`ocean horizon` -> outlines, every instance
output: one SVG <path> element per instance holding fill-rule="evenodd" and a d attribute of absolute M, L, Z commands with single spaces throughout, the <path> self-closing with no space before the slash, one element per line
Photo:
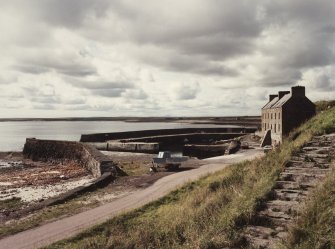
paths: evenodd
<path fill-rule="evenodd" d="M 183 128 L 212 127 L 239 127 L 235 125 L 195 124 L 172 122 L 135 122 L 113 121 L 22 121 L 18 122 L 12 121 L 7 122 L 0 122 L 0 151 L 22 151 L 26 138 L 32 138 L 58 140 L 79 141 L 81 135 L 84 134 L 96 133 L 113 132 L 133 131 L 140 130 L 163 129 Z"/>

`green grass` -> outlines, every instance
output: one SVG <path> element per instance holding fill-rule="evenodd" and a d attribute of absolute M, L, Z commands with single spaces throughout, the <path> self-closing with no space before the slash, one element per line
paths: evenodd
<path fill-rule="evenodd" d="M 47 207 L 42 210 L 37 211 L 31 215 L 25 218 L 17 220 L 12 220 L 9 222 L 0 224 L 0 238 L 8 235 L 17 233 L 31 228 L 36 227 L 48 221 L 51 221 L 58 218 L 67 216 L 75 214 L 79 212 L 87 210 L 88 208 L 92 208 L 98 206 L 98 203 L 90 203 L 83 207 L 82 200 L 83 200 L 82 196 L 73 200 L 67 202 L 63 204 L 59 204 L 54 206 Z M 15 205 L 15 203 L 11 201 L 11 205 Z M 18 203 L 18 205 L 22 205 L 22 203 Z"/>
<path fill-rule="evenodd" d="M 324 101 L 324 100 L 322 101 L 318 101 L 315 103 L 316 107 L 316 111 L 319 112 L 324 111 L 335 106 L 335 100 L 328 101 Z"/>
<path fill-rule="evenodd" d="M 103 204 L 106 200 L 99 200 L 107 195 L 115 194 L 115 187 L 111 184 L 103 188 L 88 192 L 82 194 L 64 203 L 51 206 L 36 211 L 26 217 L 19 219 L 13 219 L 8 222 L 2 222 L 0 225 L 0 238 L 6 236 L 20 232 L 43 224 L 54 220 L 79 213 L 98 206 Z M 12 209 L 14 210 L 18 210 L 20 206 L 26 205 L 18 198 L 14 198 L 9 200 L 4 201 L 0 201 L 0 210 L 3 211 Z"/>
<path fill-rule="evenodd" d="M 127 175 L 132 176 L 139 176 L 149 172 L 149 168 L 145 163 L 141 163 L 137 162 L 138 163 L 134 163 L 131 161 L 129 162 L 124 162 L 120 163 L 121 168 Z"/>
<path fill-rule="evenodd" d="M 14 209 L 17 209 L 23 206 L 24 205 L 22 201 L 21 202 L 21 198 L 14 197 L 9 199 L 4 200 L 0 200 L 0 211 L 5 213 L 6 211 L 10 211 Z"/>
<path fill-rule="evenodd" d="M 161 199 L 135 211 L 117 217 L 80 235 L 69 241 L 64 241 L 49 248 L 173 248 L 219 248 L 223 245 L 228 245 L 235 240 L 237 235 L 234 228 L 240 225 L 251 216 L 256 205 L 261 202 L 261 197 L 271 189 L 271 183 L 279 172 L 276 168 L 268 167 L 259 160 L 238 164 L 218 174 L 206 177 L 196 182 L 191 183 Z M 279 169 L 282 163 L 278 162 Z"/>
<path fill-rule="evenodd" d="M 290 136 L 278 150 L 269 153 L 263 158 L 245 162 L 231 166 L 220 172 L 202 178 L 196 182 L 190 183 L 166 196 L 139 209 L 116 217 L 104 223 L 86 231 L 68 240 L 61 241 L 47 248 L 160 248 L 218 248 L 238 246 L 240 242 L 239 237 L 241 227 L 249 222 L 255 211 L 262 202 L 270 194 L 275 182 L 287 161 L 294 152 L 311 139 L 313 135 L 318 135 L 335 131 L 335 108 L 323 112 L 309 121 L 294 132 Z"/>

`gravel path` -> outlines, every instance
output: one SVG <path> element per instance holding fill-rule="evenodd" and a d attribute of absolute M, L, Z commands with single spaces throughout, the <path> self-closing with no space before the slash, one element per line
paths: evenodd
<path fill-rule="evenodd" d="M 187 182 L 195 180 L 204 175 L 220 170 L 233 163 L 239 162 L 264 155 L 261 149 L 254 149 L 233 155 L 229 155 L 214 163 L 209 162 L 205 165 L 193 170 L 185 171 L 170 175 L 160 179 L 149 187 L 135 192 L 129 195 L 109 203 L 82 213 L 37 227 L 0 240 L 0 249 L 36 248 L 45 246 L 62 239 L 68 238 L 94 225 L 104 221 L 123 212 L 128 211 L 141 206 L 157 199 L 167 194 L 179 186 Z"/>

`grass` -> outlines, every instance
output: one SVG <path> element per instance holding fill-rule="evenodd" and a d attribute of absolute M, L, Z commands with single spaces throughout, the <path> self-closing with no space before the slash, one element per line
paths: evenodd
<path fill-rule="evenodd" d="M 218 248 L 239 246 L 239 235 L 241 227 L 249 222 L 257 208 L 271 191 L 278 176 L 293 153 L 311 139 L 313 135 L 320 135 L 326 133 L 335 132 L 335 107 L 321 113 L 293 132 L 278 150 L 269 153 L 263 158 L 237 164 L 213 175 L 206 176 L 195 182 L 190 183 L 166 196 L 139 209 L 116 217 L 104 223 L 86 231 L 70 239 L 53 244 L 47 248 L 178 248 Z"/>
<path fill-rule="evenodd" d="M 125 162 L 119 163 L 119 166 L 127 175 L 132 176 L 139 176 L 149 172 L 149 167 L 144 163 L 129 161 L 131 162 Z"/>
<path fill-rule="evenodd" d="M 280 248 L 287 249 L 326 249 L 335 248 L 335 175 L 334 166 L 331 174 L 312 192 L 309 200 L 299 214 L 299 218 L 289 232 L 289 235 L 285 243 L 280 246 Z"/>
<path fill-rule="evenodd" d="M 324 111 L 335 106 L 335 100 L 326 101 L 324 100 L 322 101 L 318 101 L 314 104 L 316 104 L 316 110 L 319 114 L 319 112 Z"/>
<path fill-rule="evenodd" d="M 24 206 L 23 201 L 22 203 L 21 198 L 14 197 L 9 199 L 4 200 L 0 200 L 0 210 L 2 213 L 6 213 L 12 211 L 10 210 L 18 209 L 23 206 Z"/>
<path fill-rule="evenodd" d="M 8 235 L 17 233 L 31 228 L 36 227 L 48 221 L 51 221 L 58 218 L 67 216 L 75 214 L 86 210 L 90 208 L 98 206 L 98 203 L 92 202 L 83 207 L 82 200 L 86 197 L 79 197 L 75 199 L 67 202 L 66 203 L 44 208 L 43 210 L 39 210 L 32 214 L 27 217 L 17 220 L 12 220 L 8 222 L 0 224 L 0 238 Z M 22 205 L 22 202 L 18 202 L 18 205 Z M 14 205 L 16 203 L 10 202 Z M 17 209 L 17 207 L 14 208 Z"/>

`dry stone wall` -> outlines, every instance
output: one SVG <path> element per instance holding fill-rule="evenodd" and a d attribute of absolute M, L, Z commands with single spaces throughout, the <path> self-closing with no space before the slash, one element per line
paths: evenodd
<path fill-rule="evenodd" d="M 71 161 L 76 162 L 80 164 L 84 167 L 91 172 L 94 177 L 100 177 L 103 173 L 108 172 L 112 172 L 116 176 L 120 170 L 114 162 L 91 145 L 85 144 L 78 142 L 65 141 L 47 140 L 41 140 L 33 138 L 28 138 L 24 146 L 23 152 L 25 156 L 34 160 L 46 161 L 53 163 L 66 163 Z"/>

